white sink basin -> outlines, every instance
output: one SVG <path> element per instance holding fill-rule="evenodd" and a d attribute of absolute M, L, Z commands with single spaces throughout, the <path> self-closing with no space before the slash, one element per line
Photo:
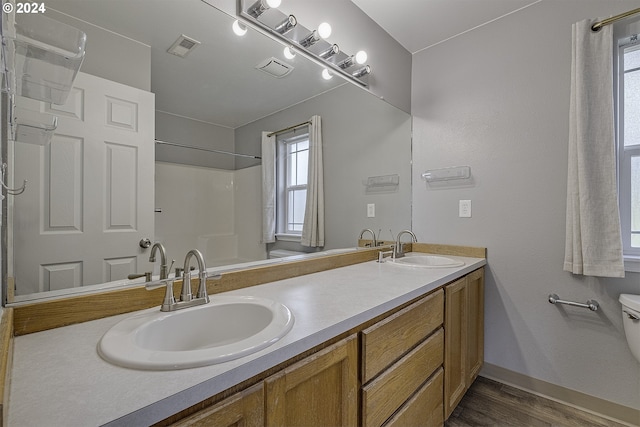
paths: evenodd
<path fill-rule="evenodd" d="M 390 261 L 394 264 L 402 266 L 429 268 L 442 268 L 459 267 L 465 265 L 464 261 L 460 261 L 447 257 L 435 255 L 419 255 L 409 254 L 404 257 L 392 260 Z"/>
<path fill-rule="evenodd" d="M 123 320 L 107 331 L 98 344 L 98 353 L 107 361 L 123 367 L 150 370 L 171 370 L 204 366 L 223 362 L 242 357 L 267 347 L 276 342 L 290 331 L 294 322 L 294 317 L 287 307 L 277 302 L 263 298 L 243 296 L 221 296 L 211 295 L 211 303 L 168 313 L 160 312 L 158 308 L 148 310 Z"/>

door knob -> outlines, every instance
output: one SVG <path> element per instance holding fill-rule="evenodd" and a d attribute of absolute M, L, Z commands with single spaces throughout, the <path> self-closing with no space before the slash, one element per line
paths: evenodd
<path fill-rule="evenodd" d="M 139 241 L 139 245 L 141 248 L 145 248 L 145 249 L 150 247 L 151 246 L 151 242 L 150 239 L 146 238 L 144 238 Z"/>

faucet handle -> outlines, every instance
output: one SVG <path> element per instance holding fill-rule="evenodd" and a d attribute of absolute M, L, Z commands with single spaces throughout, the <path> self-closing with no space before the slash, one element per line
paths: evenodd
<path fill-rule="evenodd" d="M 140 273 L 130 274 L 127 276 L 128 280 L 131 280 L 143 277 L 145 277 L 145 282 L 150 282 L 152 279 L 152 272 L 143 272 L 145 273 Z"/>
<path fill-rule="evenodd" d="M 160 279 L 162 280 L 153 281 L 146 284 L 145 287 L 147 290 L 151 290 L 156 289 L 163 286 L 166 286 L 166 290 L 162 305 L 160 310 L 164 312 L 171 311 L 175 307 L 176 301 L 173 292 L 173 279 Z"/>

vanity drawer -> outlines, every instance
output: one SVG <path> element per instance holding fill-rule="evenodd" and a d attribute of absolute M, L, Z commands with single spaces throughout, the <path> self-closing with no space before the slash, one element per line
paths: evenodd
<path fill-rule="evenodd" d="M 363 331 L 361 336 L 363 384 L 369 381 L 426 337 L 443 323 L 444 293 L 441 289 L 368 328 Z"/>
<path fill-rule="evenodd" d="M 401 407 L 443 362 L 444 334 L 442 327 L 430 337 L 394 364 L 382 374 L 365 386 L 362 390 L 363 426 L 379 426 Z"/>
<path fill-rule="evenodd" d="M 385 423 L 384 427 L 420 426 L 429 427 L 443 426 L 444 421 L 443 385 L 444 371 L 440 367 L 427 382 L 420 389 L 415 395 L 411 397 L 399 411 L 389 420 Z"/>

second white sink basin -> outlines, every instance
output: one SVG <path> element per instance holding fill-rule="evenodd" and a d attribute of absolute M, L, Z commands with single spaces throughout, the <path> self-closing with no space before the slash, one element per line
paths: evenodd
<path fill-rule="evenodd" d="M 112 327 L 101 339 L 98 346 L 98 352 L 106 360 L 122 367 L 150 370 L 170 370 L 196 367 L 219 363 L 238 358 L 258 351 L 274 343 L 290 331 L 294 322 L 293 315 L 287 307 L 277 302 L 263 298 L 243 296 L 221 296 L 211 295 L 211 303 L 168 313 L 161 312 L 156 308 L 127 318 Z"/>
<path fill-rule="evenodd" d="M 455 260 L 449 257 L 434 255 L 421 255 L 409 254 L 404 257 L 392 260 L 391 262 L 398 265 L 414 267 L 431 268 L 442 268 L 459 267 L 465 264 L 463 261 Z"/>

